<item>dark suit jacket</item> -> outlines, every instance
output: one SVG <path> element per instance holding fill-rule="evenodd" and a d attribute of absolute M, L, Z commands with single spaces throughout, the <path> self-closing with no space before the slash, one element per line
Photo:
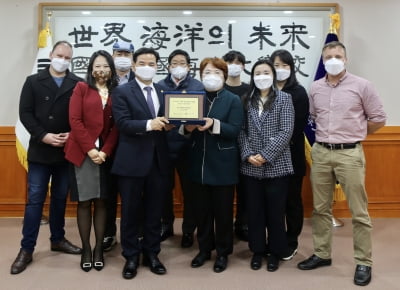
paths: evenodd
<path fill-rule="evenodd" d="M 112 169 L 112 173 L 123 176 L 140 177 L 147 176 L 153 164 L 156 161 L 162 174 L 168 174 L 169 166 L 168 148 L 165 131 L 152 131 L 146 132 L 146 124 L 152 117 L 142 90 L 135 79 L 126 84 L 118 86 L 113 92 L 112 97 L 112 110 L 119 133 L 119 140 Z M 162 97 L 161 89 L 157 84 L 153 84 L 156 90 L 160 104 L 158 116 L 164 116 L 164 101 Z"/>
<path fill-rule="evenodd" d="M 102 102 L 97 90 L 91 88 L 84 82 L 79 82 L 76 86 L 73 92 L 70 103 L 69 119 L 71 127 L 70 135 L 65 146 L 65 158 L 76 166 L 81 166 L 87 154 L 91 149 L 96 148 L 95 143 L 100 136 L 104 145 L 99 149 L 110 156 L 113 152 L 117 142 L 118 135 L 112 114 L 111 103 L 111 98 L 109 97 L 106 105 L 103 110 Z"/>
<path fill-rule="evenodd" d="M 23 86 L 20 98 L 19 111 L 20 120 L 31 136 L 30 137 L 28 153 L 28 161 L 46 164 L 51 164 L 65 161 L 63 148 L 49 145 L 42 142 L 43 137 L 48 133 L 56 133 L 69 132 L 70 128 L 68 119 L 69 103 L 73 90 L 77 82 L 83 80 L 67 70 L 67 73 L 61 86 L 59 88 L 49 72 L 48 68 L 36 74 L 28 76 Z"/>

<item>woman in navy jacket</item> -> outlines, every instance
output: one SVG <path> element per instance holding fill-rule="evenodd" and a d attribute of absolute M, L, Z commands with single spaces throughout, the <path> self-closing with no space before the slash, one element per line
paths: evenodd
<path fill-rule="evenodd" d="M 195 125 L 186 125 L 185 130 L 191 133 L 191 147 L 189 151 L 189 161 L 188 178 L 192 181 L 191 188 L 192 200 L 195 204 L 195 216 L 197 227 L 197 236 L 200 252 L 192 261 L 191 266 L 195 268 L 203 265 L 205 261 L 210 259 L 212 250 L 216 248 L 217 256 L 213 269 L 218 273 L 226 270 L 229 255 L 233 250 L 233 206 L 234 186 L 238 181 L 238 151 L 237 138 L 243 122 L 243 108 L 239 97 L 223 88 L 227 75 L 227 65 L 221 58 L 205 58 L 200 65 L 201 78 L 206 91 L 205 125 L 201 126 Z"/>

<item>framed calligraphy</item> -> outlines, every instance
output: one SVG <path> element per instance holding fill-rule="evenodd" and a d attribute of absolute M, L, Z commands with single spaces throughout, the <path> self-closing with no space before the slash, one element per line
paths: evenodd
<path fill-rule="evenodd" d="M 66 40 L 74 45 L 74 56 L 72 62 L 72 71 L 81 76 L 85 73 L 89 58 L 94 51 L 102 49 L 112 52 L 112 46 L 115 41 L 122 40 L 132 43 L 136 49 L 145 46 L 154 48 L 160 53 L 161 59 L 159 63 L 156 80 L 162 79 L 167 75 L 168 55 L 174 50 L 179 48 L 187 51 L 191 57 L 191 75 L 199 78 L 199 64 L 204 57 L 221 57 L 230 50 L 240 50 L 246 57 L 246 64 L 243 79 L 248 80 L 252 64 L 259 59 L 267 57 L 276 49 L 285 49 L 291 52 L 295 59 L 296 70 L 299 81 L 307 88 L 313 80 L 330 22 L 329 15 L 338 11 L 338 5 L 334 3 L 308 4 L 290 3 L 152 3 L 79 3 L 39 3 L 39 20 L 40 30 L 51 14 L 50 25 L 53 41 Z"/>

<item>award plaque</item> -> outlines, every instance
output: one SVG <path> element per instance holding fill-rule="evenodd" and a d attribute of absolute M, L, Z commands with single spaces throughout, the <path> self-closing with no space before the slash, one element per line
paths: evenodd
<path fill-rule="evenodd" d="M 204 114 L 204 104 L 205 92 L 177 92 L 179 91 L 170 92 L 166 91 L 168 92 L 164 92 L 165 110 L 165 116 L 171 124 L 178 125 L 192 124 L 201 125 L 205 125 L 205 120 L 203 120 Z"/>

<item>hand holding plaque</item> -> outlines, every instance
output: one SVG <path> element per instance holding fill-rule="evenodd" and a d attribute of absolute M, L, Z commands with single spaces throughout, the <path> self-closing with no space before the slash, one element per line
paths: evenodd
<path fill-rule="evenodd" d="M 165 110 L 165 116 L 171 124 L 180 125 L 190 124 L 203 125 L 205 124 L 205 120 L 203 120 L 204 114 L 204 100 L 205 92 L 164 92 Z"/>

